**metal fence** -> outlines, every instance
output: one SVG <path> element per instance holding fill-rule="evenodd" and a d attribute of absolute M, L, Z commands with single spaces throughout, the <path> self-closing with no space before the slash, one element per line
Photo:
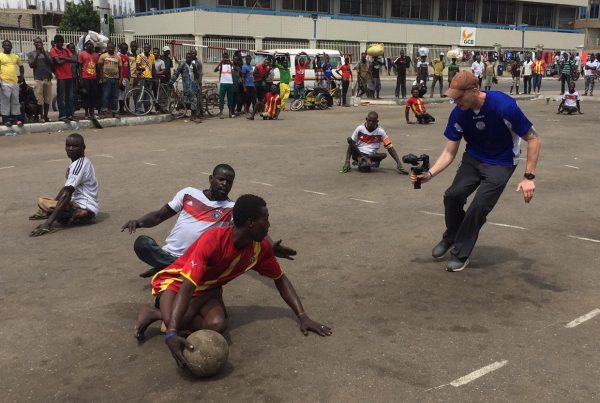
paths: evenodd
<path fill-rule="evenodd" d="M 390 43 L 384 43 L 384 53 L 385 57 L 389 57 L 393 60 L 399 56 L 401 51 L 403 51 L 406 55 L 407 49 L 407 48 L 406 44 Z"/>
<path fill-rule="evenodd" d="M 192 50 L 195 43 L 194 37 L 192 35 L 186 36 L 153 35 L 152 35 L 134 35 L 134 39 L 138 44 L 140 53 L 142 51 L 145 44 L 149 44 L 153 48 L 159 48 L 161 55 L 163 46 L 169 46 L 172 50 L 175 49 L 172 53 L 178 60 L 184 60 L 186 53 Z"/>
<path fill-rule="evenodd" d="M 269 38 L 263 40 L 263 50 L 278 49 L 305 49 L 309 48 L 309 40 L 293 39 Z"/>
<path fill-rule="evenodd" d="M 35 38 L 40 37 L 44 43 L 45 47 L 49 50 L 51 41 L 55 38 L 48 37 L 47 31 L 38 31 L 10 29 L 0 30 L 0 39 L 2 40 L 9 39 L 13 44 L 13 52 L 26 54 L 35 49 L 34 42 Z M 81 37 L 87 35 L 87 32 L 56 31 L 65 38 L 65 44 L 73 43 L 77 46 Z M 118 44 L 125 40 L 124 34 L 114 34 L 110 36 L 110 40 Z"/>
<path fill-rule="evenodd" d="M 317 40 L 317 47 L 321 49 L 326 49 L 337 50 L 341 53 L 345 55 L 349 55 L 354 62 L 360 58 L 360 42 L 342 41 L 337 41 Z"/>
<path fill-rule="evenodd" d="M 203 44 L 208 47 L 203 49 L 203 60 L 207 63 L 218 63 L 221 59 L 223 50 L 255 50 L 255 42 L 254 38 L 238 37 L 228 37 L 206 36 L 203 39 Z"/>

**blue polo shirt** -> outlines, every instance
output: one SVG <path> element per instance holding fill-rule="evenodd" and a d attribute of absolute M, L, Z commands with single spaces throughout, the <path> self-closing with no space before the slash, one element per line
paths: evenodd
<path fill-rule="evenodd" d="M 464 138 L 466 142 L 466 152 L 478 161 L 492 165 L 509 166 L 517 165 L 520 152 L 521 137 L 527 134 L 532 127 L 532 123 L 526 117 L 513 98 L 499 91 L 486 91 L 486 97 L 483 105 L 477 113 L 471 109 L 464 111 L 457 106 L 451 113 L 444 134 L 449 140 L 458 141 Z"/>
<path fill-rule="evenodd" d="M 325 63 L 323 66 L 325 78 L 326 80 L 330 80 L 332 76 L 332 67 L 330 63 Z"/>
<path fill-rule="evenodd" d="M 246 87 L 254 87 L 253 70 L 252 66 L 249 64 L 244 64 L 242 68 L 242 72 L 244 75 L 244 83 Z"/>

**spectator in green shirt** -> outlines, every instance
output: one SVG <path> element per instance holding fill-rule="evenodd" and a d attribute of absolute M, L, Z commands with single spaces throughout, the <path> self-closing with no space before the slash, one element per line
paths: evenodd
<path fill-rule="evenodd" d="M 448 81 L 450 84 L 455 74 L 457 74 L 459 71 L 459 67 L 456 62 L 457 62 L 457 59 L 452 57 L 451 62 L 448 66 Z"/>
<path fill-rule="evenodd" d="M 279 74 L 280 80 L 279 89 L 281 100 L 281 110 L 285 110 L 285 106 L 286 102 L 290 95 L 290 84 L 291 78 L 288 59 L 289 55 L 287 52 L 285 57 L 281 64 L 275 62 L 273 66 L 279 69 Z"/>

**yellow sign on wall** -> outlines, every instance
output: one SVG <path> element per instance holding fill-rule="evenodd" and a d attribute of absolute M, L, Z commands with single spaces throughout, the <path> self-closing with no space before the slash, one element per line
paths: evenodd
<path fill-rule="evenodd" d="M 476 28 L 470 27 L 461 27 L 460 34 L 460 42 L 459 46 L 468 46 L 472 47 L 476 45 Z"/>

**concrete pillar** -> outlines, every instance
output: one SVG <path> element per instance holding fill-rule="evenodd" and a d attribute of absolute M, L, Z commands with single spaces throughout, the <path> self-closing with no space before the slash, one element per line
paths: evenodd
<path fill-rule="evenodd" d="M 476 24 L 480 24 L 482 23 L 483 3 L 481 0 L 479 1 L 477 1 L 475 7 L 475 22 Z"/>
<path fill-rule="evenodd" d="M 388 1 L 384 1 L 384 5 L 383 16 L 385 18 L 390 18 L 392 17 L 391 12 L 392 9 L 391 2 L 392 4 L 391 0 L 386 0 Z"/>
<path fill-rule="evenodd" d="M 124 41 L 129 47 L 129 45 L 133 40 L 134 42 L 134 37 L 135 31 L 131 30 L 123 30 L 124 37 Z"/>
<path fill-rule="evenodd" d="M 317 39 L 309 39 L 309 48 L 313 49 L 317 49 Z"/>
<path fill-rule="evenodd" d="M 45 26 L 43 26 L 43 28 L 46 32 L 46 39 L 45 46 L 50 49 L 50 44 L 54 39 L 54 37 L 57 33 L 57 26 L 49 25 Z"/>
<path fill-rule="evenodd" d="M 439 16 L 440 0 L 434 0 L 432 6 L 432 10 L 431 18 L 432 16 L 432 21 L 437 21 L 439 20 Z"/>
<path fill-rule="evenodd" d="M 361 40 L 360 42 L 359 40 L 360 46 L 360 54 L 359 54 L 357 59 L 355 60 L 360 60 L 360 56 L 362 53 L 366 53 L 367 49 L 367 41 L 363 40 Z"/>
<path fill-rule="evenodd" d="M 205 48 L 201 47 L 202 45 L 203 47 L 203 40 L 204 34 L 202 33 L 195 33 L 194 35 L 195 43 L 199 61 L 202 63 L 204 62 L 204 56 L 203 58 Z"/>
<path fill-rule="evenodd" d="M 411 72 L 414 72 L 413 67 L 415 63 L 414 56 L 414 44 L 406 44 L 406 51 L 405 55 L 409 56 L 411 59 L 411 65 L 408 70 Z"/>
<path fill-rule="evenodd" d="M 263 46 L 263 41 L 264 37 L 260 36 L 256 36 L 254 37 L 255 41 L 255 50 L 262 50 Z"/>

